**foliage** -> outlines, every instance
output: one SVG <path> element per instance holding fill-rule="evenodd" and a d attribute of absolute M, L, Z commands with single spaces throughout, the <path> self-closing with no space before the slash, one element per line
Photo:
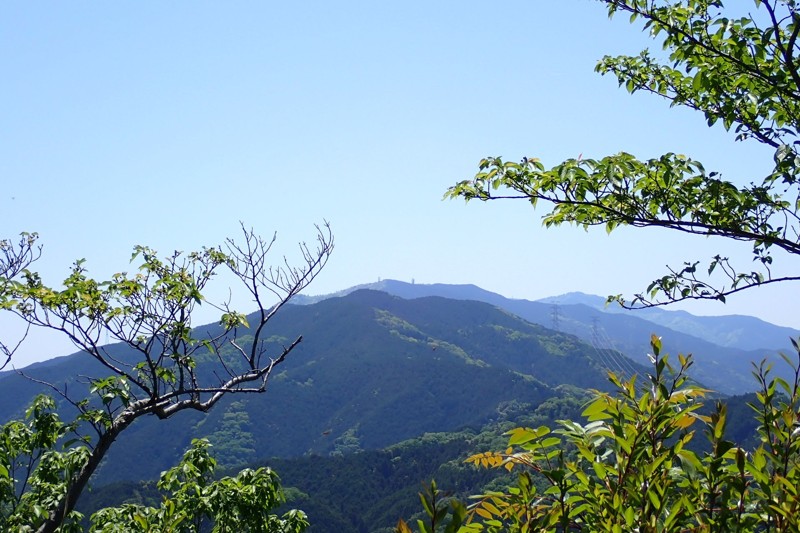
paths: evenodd
<path fill-rule="evenodd" d="M 762 388 L 752 406 L 759 425 L 760 445 L 749 452 L 726 438 L 727 410 L 721 402 L 709 417 L 698 413 L 706 391 L 688 382 L 685 373 L 692 363 L 690 357 L 679 356 L 680 367 L 674 370 L 660 353 L 660 339 L 652 337 L 653 370 L 644 386 L 610 376 L 617 388 L 616 394 L 601 393 L 584 409 L 585 424 L 562 420 L 557 428 L 517 428 L 509 432 L 508 448 L 500 452 L 488 451 L 471 456 L 467 461 L 486 468 L 503 468 L 518 473 L 517 482 L 506 490 L 477 495 L 461 521 L 459 532 L 606 531 L 676 532 L 797 531 L 800 526 L 800 414 L 800 347 L 795 343 L 798 360 L 792 363 L 795 378 L 790 382 L 770 376 L 770 369 L 761 363 L 754 373 Z M 710 446 L 708 452 L 697 454 L 689 448 L 697 432 L 696 425 L 700 425 Z"/>
<path fill-rule="evenodd" d="M 277 475 L 270 468 L 245 469 L 233 477 L 213 478 L 216 462 L 210 454 L 208 441 L 194 440 L 179 465 L 163 473 L 157 487 L 166 494 L 159 508 L 133 504 L 100 510 L 91 517 L 91 531 L 101 533 L 149 531 L 197 532 L 207 531 L 210 524 L 213 533 L 238 532 L 302 533 L 309 524 L 303 511 L 292 510 L 279 517 L 269 512 L 285 501 Z"/>
<path fill-rule="evenodd" d="M 54 411 L 55 403 L 51 397 L 38 396 L 27 411 L 25 419 L 8 422 L 0 428 L 0 531 L 32 531 L 47 519 L 49 512 L 65 494 L 67 480 L 79 470 L 86 461 L 89 451 L 85 445 L 68 446 L 61 450 L 58 443 L 74 429 L 74 425 L 65 424 Z M 61 518 L 62 526 L 61 531 L 80 531 L 79 522 L 81 515 L 73 511 Z"/>
<path fill-rule="evenodd" d="M 739 187 L 687 156 L 671 153 L 643 161 L 626 152 L 597 159 L 572 158 L 549 169 L 536 157 L 516 163 L 493 157 L 482 160 L 479 174 L 450 188 L 445 196 L 484 200 L 514 198 L 551 204 L 543 219 L 546 227 L 572 223 L 586 228 L 600 224 L 610 232 L 622 225 L 665 228 L 696 235 L 719 236 L 750 243 L 756 268 L 742 270 L 718 254 L 703 268 L 693 260 L 657 279 L 629 304 L 636 306 L 660 305 L 686 299 L 725 299 L 728 295 L 760 285 L 800 279 L 793 275 L 772 275 L 773 253 L 800 254 L 800 159 L 797 150 L 800 127 L 799 14 L 795 0 L 754 1 L 755 15 L 732 16 L 722 1 L 605 0 L 611 15 L 622 12 L 640 21 L 668 52 L 667 64 L 646 50 L 637 56 L 604 57 L 596 68 L 602 74 L 613 74 L 629 92 L 645 91 L 703 113 L 709 126 L 719 122 L 740 141 L 752 140 L 774 149 L 772 171 L 764 178 Z M 761 389 L 754 404 L 762 444 L 750 453 L 726 439 L 727 409 L 720 403 L 709 417 L 697 411 L 705 391 L 685 381 L 691 359 L 679 356 L 680 367 L 673 373 L 661 351 L 660 339 L 652 338 L 654 371 L 647 386 L 637 391 L 635 379 L 625 381 L 612 375 L 617 395 L 601 394 L 585 409 L 586 424 L 564 421 L 559 430 L 522 428 L 511 431 L 508 450 L 475 455 L 470 461 L 486 466 L 521 470 L 515 487 L 477 497 L 461 531 L 797 531 L 800 481 L 798 423 L 800 361 L 793 364 L 793 379 L 772 378 L 764 362 L 755 371 Z M 689 449 L 697 422 L 704 425 L 710 451 L 700 454 Z"/>
<path fill-rule="evenodd" d="M 301 533 L 309 523 L 301 511 L 288 511 L 282 518 L 268 513 L 284 501 L 277 476 L 270 468 L 245 469 L 235 476 L 214 480 L 215 459 L 210 455 L 208 441 L 195 440 L 178 465 L 163 473 L 157 486 L 165 495 L 159 508 L 128 504 L 99 511 L 92 516 L 92 531 L 157 531 L 194 532 L 206 529 L 207 524 L 214 532 L 241 531 L 287 533 Z M 53 398 L 39 396 L 27 411 L 25 420 L 8 422 L 0 428 L 0 531 L 33 531 L 48 519 L 48 512 L 65 495 L 70 477 L 83 466 L 91 450 L 88 446 L 63 441 L 74 429 L 74 424 L 65 424 L 56 412 Z M 59 532 L 81 531 L 82 514 L 72 510 L 61 522 Z"/>
<path fill-rule="evenodd" d="M 441 530 L 445 533 L 456 533 L 466 517 L 466 508 L 458 500 L 450 500 L 449 507 L 444 504 L 441 491 L 437 487 L 436 482 L 432 481 L 425 494 L 420 493 L 420 501 L 429 520 L 418 520 L 417 523 L 420 533 L 435 533 Z M 411 529 L 401 518 L 396 527 L 397 533 L 413 533 Z M 445 524 L 445 520 L 448 516 L 448 510 L 450 515 L 449 519 Z"/>
<path fill-rule="evenodd" d="M 379 450 L 364 450 L 354 454 L 307 455 L 288 458 L 275 458 L 251 464 L 251 469 L 267 464 L 280 473 L 289 505 L 303 509 L 311 522 L 308 533 L 342 531 L 381 533 L 391 531 L 399 516 L 410 517 L 410 523 L 415 521 L 419 503 L 417 493 L 421 480 L 434 478 L 453 492 L 453 496 L 460 498 L 486 490 L 490 487 L 506 487 L 514 478 L 504 472 L 476 469 L 464 462 L 465 458 L 480 451 L 503 446 L 505 442 L 502 432 L 514 427 L 514 423 L 506 421 L 501 424 L 493 423 L 478 431 L 466 430 L 453 433 L 431 433 Z M 85 494 L 77 509 L 88 515 L 101 508 L 125 502 L 146 503 L 152 507 L 156 501 L 152 482 L 95 486 L 91 492 Z M 537 417 L 538 423 L 545 423 L 544 418 Z M 555 423 L 554 418 L 548 418 L 546 423 Z M 217 456 L 218 447 L 214 445 L 213 450 Z"/>
<path fill-rule="evenodd" d="M 600 224 L 609 232 L 622 225 L 660 227 L 691 234 L 720 236 L 750 243 L 756 268 L 743 270 L 721 255 L 714 256 L 705 268 L 693 259 L 652 282 L 645 293 L 637 294 L 629 305 L 658 305 L 685 299 L 714 299 L 724 301 L 727 295 L 759 285 L 800 279 L 797 275 L 773 275 L 771 267 L 776 249 L 792 255 L 800 254 L 800 159 L 796 139 L 800 130 L 800 42 L 800 13 L 794 0 L 754 0 L 755 13 L 737 17 L 727 14 L 722 1 L 605 0 L 610 14 L 628 13 L 633 21 L 641 19 L 653 38 L 660 39 L 669 56 L 665 64 L 647 50 L 636 56 L 604 57 L 597 66 L 597 72 L 614 75 L 629 92 L 644 91 L 666 98 L 671 105 L 684 106 L 702 112 L 710 126 L 718 122 L 736 133 L 737 140 L 759 142 L 774 150 L 772 170 L 766 177 L 739 187 L 687 156 L 669 153 L 643 161 L 625 152 L 596 159 L 576 157 L 548 169 L 538 158 L 524 158 L 519 164 L 494 157 L 481 160 L 479 174 L 450 188 L 445 196 L 484 200 L 504 198 L 525 199 L 535 206 L 541 201 L 551 204 L 552 210 L 543 217 L 546 227 L 570 222 L 586 228 Z"/>
<path fill-rule="evenodd" d="M 90 398 L 74 398 L 51 383 L 45 383 L 79 413 L 74 423 L 58 425 L 51 437 L 41 440 L 37 415 L 26 427 L 21 421 L 4 426 L 9 435 L 6 450 L 5 483 L 0 504 L 10 517 L 21 516 L 19 523 L 36 524 L 37 532 L 55 531 L 71 518 L 79 496 L 113 443 L 137 419 L 152 414 L 163 420 L 185 410 L 206 412 L 228 394 L 263 392 L 273 369 L 301 342 L 302 336 L 279 348 L 261 341 L 267 324 L 292 297 L 308 285 L 326 264 L 334 245 L 329 226 L 318 229 L 316 250 L 301 243 L 302 266 L 292 267 L 284 258 L 284 267 L 268 267 L 267 256 L 276 238 L 265 240 L 243 227 L 244 240 L 241 244 L 229 239 L 224 247 L 208 248 L 187 254 L 176 252 L 162 259 L 149 247 L 137 246 L 130 261 L 139 263 L 136 273 L 117 273 L 108 282 L 89 278 L 84 259 L 76 261 L 61 288 L 48 287 L 37 273 L 26 268 L 38 257 L 34 236 L 23 235 L 17 247 L 2 241 L 0 248 L 0 309 L 20 317 L 27 325 L 54 330 L 68 337 L 79 350 L 93 359 L 108 375 L 88 377 Z M 251 327 L 245 315 L 230 308 L 229 304 L 206 301 L 204 294 L 210 282 L 224 268 L 236 277 L 257 306 L 249 346 L 240 342 L 239 331 Z M 219 325 L 197 336 L 191 322 L 196 308 L 205 302 L 221 312 Z M 65 443 L 65 452 L 55 452 L 54 446 L 70 432 L 76 439 Z M 122 356 L 110 340 L 124 345 L 129 351 Z M 278 301 L 271 304 L 267 299 L 270 294 Z M 3 350 L 9 359 L 14 349 Z M 32 435 L 27 442 L 18 435 Z"/>

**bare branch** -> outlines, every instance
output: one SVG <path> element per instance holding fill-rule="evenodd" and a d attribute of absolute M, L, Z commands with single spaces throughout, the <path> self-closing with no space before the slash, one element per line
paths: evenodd
<path fill-rule="evenodd" d="M 6 282 L 16 277 L 32 263 L 41 257 L 42 250 L 42 246 L 36 244 L 39 235 L 35 233 L 22 233 L 16 244 L 6 239 L 0 240 L 0 282 Z"/>
<path fill-rule="evenodd" d="M 325 221 L 322 226 L 317 225 L 317 246 L 312 250 L 305 242 L 299 245 L 302 257 L 301 266 L 293 267 L 285 257 L 283 267 L 274 267 L 264 268 L 266 255 L 275 241 L 275 237 L 270 241 L 265 241 L 255 235 L 252 230 L 243 229 L 245 245 L 239 245 L 230 238 L 226 242 L 232 261 L 228 264 L 232 271 L 245 285 L 259 306 L 258 314 L 259 321 L 254 330 L 254 339 L 248 359 L 251 370 L 258 367 L 261 354 L 259 339 L 264 328 L 269 321 L 280 309 L 314 280 L 327 263 L 334 248 L 334 239 L 329 223 Z M 263 305 L 261 290 L 267 290 L 278 297 L 279 301 L 267 310 Z"/>
<path fill-rule="evenodd" d="M 1 341 L 0 342 L 0 359 L 5 359 L 0 365 L 0 371 L 2 371 L 11 361 L 13 354 L 18 350 L 29 334 L 31 327 L 30 323 L 25 323 L 25 330 L 18 340 L 13 344 L 7 344 Z"/>
<path fill-rule="evenodd" d="M 16 244 L 6 239 L 0 240 L 0 310 L 8 309 L 13 303 L 10 294 L 16 278 L 35 261 L 41 257 L 42 246 L 36 244 L 39 236 L 35 233 L 22 233 Z M 27 324 L 25 331 L 17 342 L 11 343 L 0 341 L 0 371 L 4 369 L 10 362 L 14 353 L 18 350 L 22 343 L 27 337 L 30 328 Z"/>

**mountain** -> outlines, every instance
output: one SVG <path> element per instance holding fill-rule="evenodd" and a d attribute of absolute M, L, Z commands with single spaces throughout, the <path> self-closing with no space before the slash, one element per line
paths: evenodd
<path fill-rule="evenodd" d="M 752 362 L 760 362 L 763 358 L 773 365 L 774 373 L 788 379 L 791 371 L 777 354 L 789 346 L 787 333 L 795 331 L 767 323 L 751 317 L 694 317 L 687 312 L 656 309 L 626 312 L 612 312 L 607 309 L 601 297 L 575 293 L 539 301 L 508 298 L 473 285 L 411 284 L 393 280 L 383 280 L 376 283 L 360 285 L 334 294 L 341 295 L 364 289 L 379 290 L 404 298 L 420 298 L 435 296 L 461 300 L 476 300 L 499 307 L 528 321 L 580 337 L 598 352 L 598 357 L 621 352 L 642 365 L 648 365 L 649 341 L 651 334 L 661 335 L 667 354 L 694 354 L 695 364 L 691 372 L 694 378 L 708 387 L 723 394 L 740 394 L 754 390 L 757 384 L 752 376 Z M 757 341 L 744 342 L 744 347 L 717 344 L 704 337 L 686 333 L 687 324 L 694 324 L 693 329 L 698 330 L 704 324 L 719 337 L 731 339 L 743 335 L 743 328 L 753 324 L 756 329 L 752 337 L 769 347 L 751 348 Z M 606 366 L 611 370 L 624 371 L 624 360 L 616 362 L 611 358 Z M 333 294 L 300 299 L 297 303 L 322 301 Z M 679 329 L 668 327 L 667 322 L 685 325 Z M 648 316 L 661 317 L 658 322 L 647 320 Z M 687 316 L 698 320 L 694 323 Z"/>
<path fill-rule="evenodd" d="M 308 454 L 298 457 L 272 457 L 247 465 L 254 468 L 267 466 L 278 472 L 289 501 L 287 508 L 300 508 L 308 514 L 311 524 L 308 533 L 392 533 L 399 517 L 422 518 L 418 494 L 434 479 L 447 494 L 463 498 L 512 483 L 517 474 L 501 469 L 483 469 L 464 463 L 468 456 L 489 450 L 505 449 L 508 439 L 504 433 L 516 425 L 538 427 L 545 425 L 554 428 L 558 419 L 578 420 L 589 399 L 589 394 L 576 391 L 552 398 L 516 416 L 514 423 L 507 420 L 495 421 L 477 430 L 470 428 L 449 432 L 428 433 L 379 449 L 342 453 L 338 451 L 328 455 Z M 115 482 L 84 494 L 78 509 L 88 515 L 101 508 L 125 502 L 158 505 L 162 499 L 153 482 Z"/>
<path fill-rule="evenodd" d="M 387 279 L 376 282 L 358 285 L 329 294 L 312 296 L 298 295 L 292 302 L 299 305 L 305 305 L 318 302 L 333 297 L 340 297 L 359 290 L 371 290 L 385 292 L 406 299 L 412 299 L 430 296 L 435 296 L 457 300 L 473 300 L 491 304 L 502 308 L 509 299 L 503 296 L 483 289 L 475 285 L 469 284 L 411 284 L 395 280 Z"/>
<path fill-rule="evenodd" d="M 608 389 L 607 370 L 638 374 L 647 370 L 612 347 L 621 345 L 630 350 L 647 341 L 655 324 L 640 318 L 602 311 L 581 303 L 558 305 L 558 332 L 545 326 L 553 322 L 553 304 L 508 299 L 473 286 L 405 284 L 387 280 L 380 291 L 357 288 L 334 296 L 300 299 L 283 309 L 270 324 L 270 340 L 276 347 L 302 333 L 304 340 L 272 376 L 266 394 L 229 397 L 208 413 L 182 413 L 166 423 L 150 417 L 138 421 L 115 443 L 82 502 L 85 511 L 137 498 L 159 498 L 152 486 L 132 482 L 155 479 L 161 471 L 175 464 L 193 437 L 208 437 L 220 465 L 232 468 L 245 464 L 274 466 L 297 506 L 310 513 L 313 533 L 340 531 L 389 532 L 396 519 L 420 510 L 415 494 L 433 477 L 442 488 L 464 495 L 478 493 L 500 482 L 483 471 L 464 467 L 466 455 L 505 446 L 504 432 L 514 425 L 534 427 L 561 419 L 577 419 L 586 404 L 586 388 Z M 85 375 L 106 375 L 86 354 L 75 354 L 26 368 L 27 375 L 62 386 L 79 399 L 86 391 Z M 16 374 L 0 375 L 0 421 L 21 415 L 35 393 L 52 392 Z M 749 356 L 673 330 L 664 335 L 668 343 L 698 343 L 706 360 L 697 366 L 713 370 L 708 355 L 727 362 L 710 375 L 738 385 L 739 377 L 729 359 Z M 733 435 L 740 440 L 754 434 L 745 398 L 730 399 L 729 406 Z M 112 347 L 118 359 L 133 357 L 125 346 Z M 208 325 L 198 329 L 212 331 L 218 326 Z"/>
<path fill-rule="evenodd" d="M 635 373 L 644 370 L 616 353 L 600 352 L 573 336 L 530 323 L 496 307 L 481 302 L 433 297 L 405 299 L 382 292 L 359 290 L 342 297 L 327 298 L 312 305 L 287 305 L 270 323 L 271 340 L 276 347 L 302 333 L 304 340 L 271 377 L 266 394 L 228 397 L 208 413 L 182 413 L 166 423 L 147 417 L 132 425 L 110 452 L 93 483 L 154 478 L 178 459 L 193 437 L 209 437 L 221 465 L 235 465 L 270 456 L 285 457 L 339 453 L 382 448 L 427 432 L 479 428 L 492 421 L 511 418 L 530 411 L 550 398 L 562 397 L 571 390 L 608 387 L 606 372 L 611 355 Z M 86 395 L 85 375 L 106 375 L 86 354 L 78 354 L 25 369 L 29 376 L 64 387 L 78 399 Z M 36 392 L 52 392 L 14 373 L 0 377 L 0 420 L 19 417 Z M 116 345 L 116 358 L 131 358 L 124 346 Z"/>
<path fill-rule="evenodd" d="M 582 304 L 604 312 L 634 315 L 667 328 L 699 338 L 720 346 L 754 351 L 785 350 L 792 348 L 789 339 L 800 337 L 800 330 L 772 324 L 752 316 L 736 315 L 710 316 L 697 316 L 682 310 L 670 310 L 658 307 L 629 310 L 615 304 L 607 305 L 604 297 L 577 292 L 572 292 L 561 295 L 545 298 L 537 301 L 544 303 L 561 305 L 566 304 Z"/>

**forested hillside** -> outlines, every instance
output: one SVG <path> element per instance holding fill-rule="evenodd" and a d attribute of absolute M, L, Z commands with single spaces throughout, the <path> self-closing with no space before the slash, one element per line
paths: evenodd
<path fill-rule="evenodd" d="M 625 363 L 610 356 L 619 351 L 642 365 L 648 365 L 649 337 L 654 333 L 662 337 L 665 347 L 672 352 L 697 354 L 694 367 L 689 371 L 693 377 L 707 386 L 723 394 L 741 394 L 755 389 L 756 385 L 752 379 L 752 363 L 765 359 L 770 363 L 780 363 L 779 352 L 791 352 L 790 338 L 800 332 L 767 323 L 752 317 L 732 316 L 698 317 L 682 311 L 655 309 L 624 310 L 616 303 L 606 306 L 604 298 L 573 293 L 536 301 L 508 298 L 473 285 L 429 284 L 414 284 L 391 280 L 384 280 L 344 290 L 332 296 L 348 294 L 354 290 L 366 288 L 383 291 L 405 298 L 437 296 L 453 299 L 485 302 L 510 312 L 530 322 L 579 337 L 606 359 L 609 370 L 626 372 Z M 300 295 L 295 301 L 302 303 L 320 301 L 330 296 L 305 297 Z M 790 379 L 789 372 L 782 364 L 776 364 L 776 371 L 785 379 Z"/>
<path fill-rule="evenodd" d="M 178 459 L 193 437 L 209 437 L 221 465 L 236 465 L 271 456 L 288 457 L 316 454 L 323 455 L 378 449 L 429 432 L 452 431 L 467 427 L 478 429 L 490 421 L 529 411 L 549 398 L 561 396 L 564 390 L 608 387 L 605 364 L 594 349 L 573 336 L 535 325 L 485 303 L 431 297 L 409 300 L 374 291 L 357 291 L 345 297 L 327 299 L 310 306 L 289 306 L 273 321 L 269 342 L 278 346 L 303 331 L 304 340 L 272 377 L 266 394 L 227 399 L 209 413 L 182 413 L 173 419 L 167 433 L 154 417 L 139 420 L 110 451 L 94 482 L 100 484 L 118 480 L 152 479 Z M 71 393 L 81 396 L 86 375 L 102 375 L 103 370 L 82 354 L 26 368 L 25 375 L 65 386 Z M 0 378 L 0 415 L 4 420 L 20 416 L 36 392 L 48 392 L 42 385 L 14 373 Z M 140 461 L 144 449 L 149 461 Z M 61 408 L 68 411 L 70 406 L 61 401 Z M 123 350 L 116 357 L 130 357 Z"/>

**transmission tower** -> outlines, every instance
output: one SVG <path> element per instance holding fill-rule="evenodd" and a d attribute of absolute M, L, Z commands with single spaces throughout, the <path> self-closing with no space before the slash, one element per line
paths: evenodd
<path fill-rule="evenodd" d="M 559 305 L 554 303 L 551 307 L 551 315 L 552 329 L 560 332 L 560 320 Z"/>

